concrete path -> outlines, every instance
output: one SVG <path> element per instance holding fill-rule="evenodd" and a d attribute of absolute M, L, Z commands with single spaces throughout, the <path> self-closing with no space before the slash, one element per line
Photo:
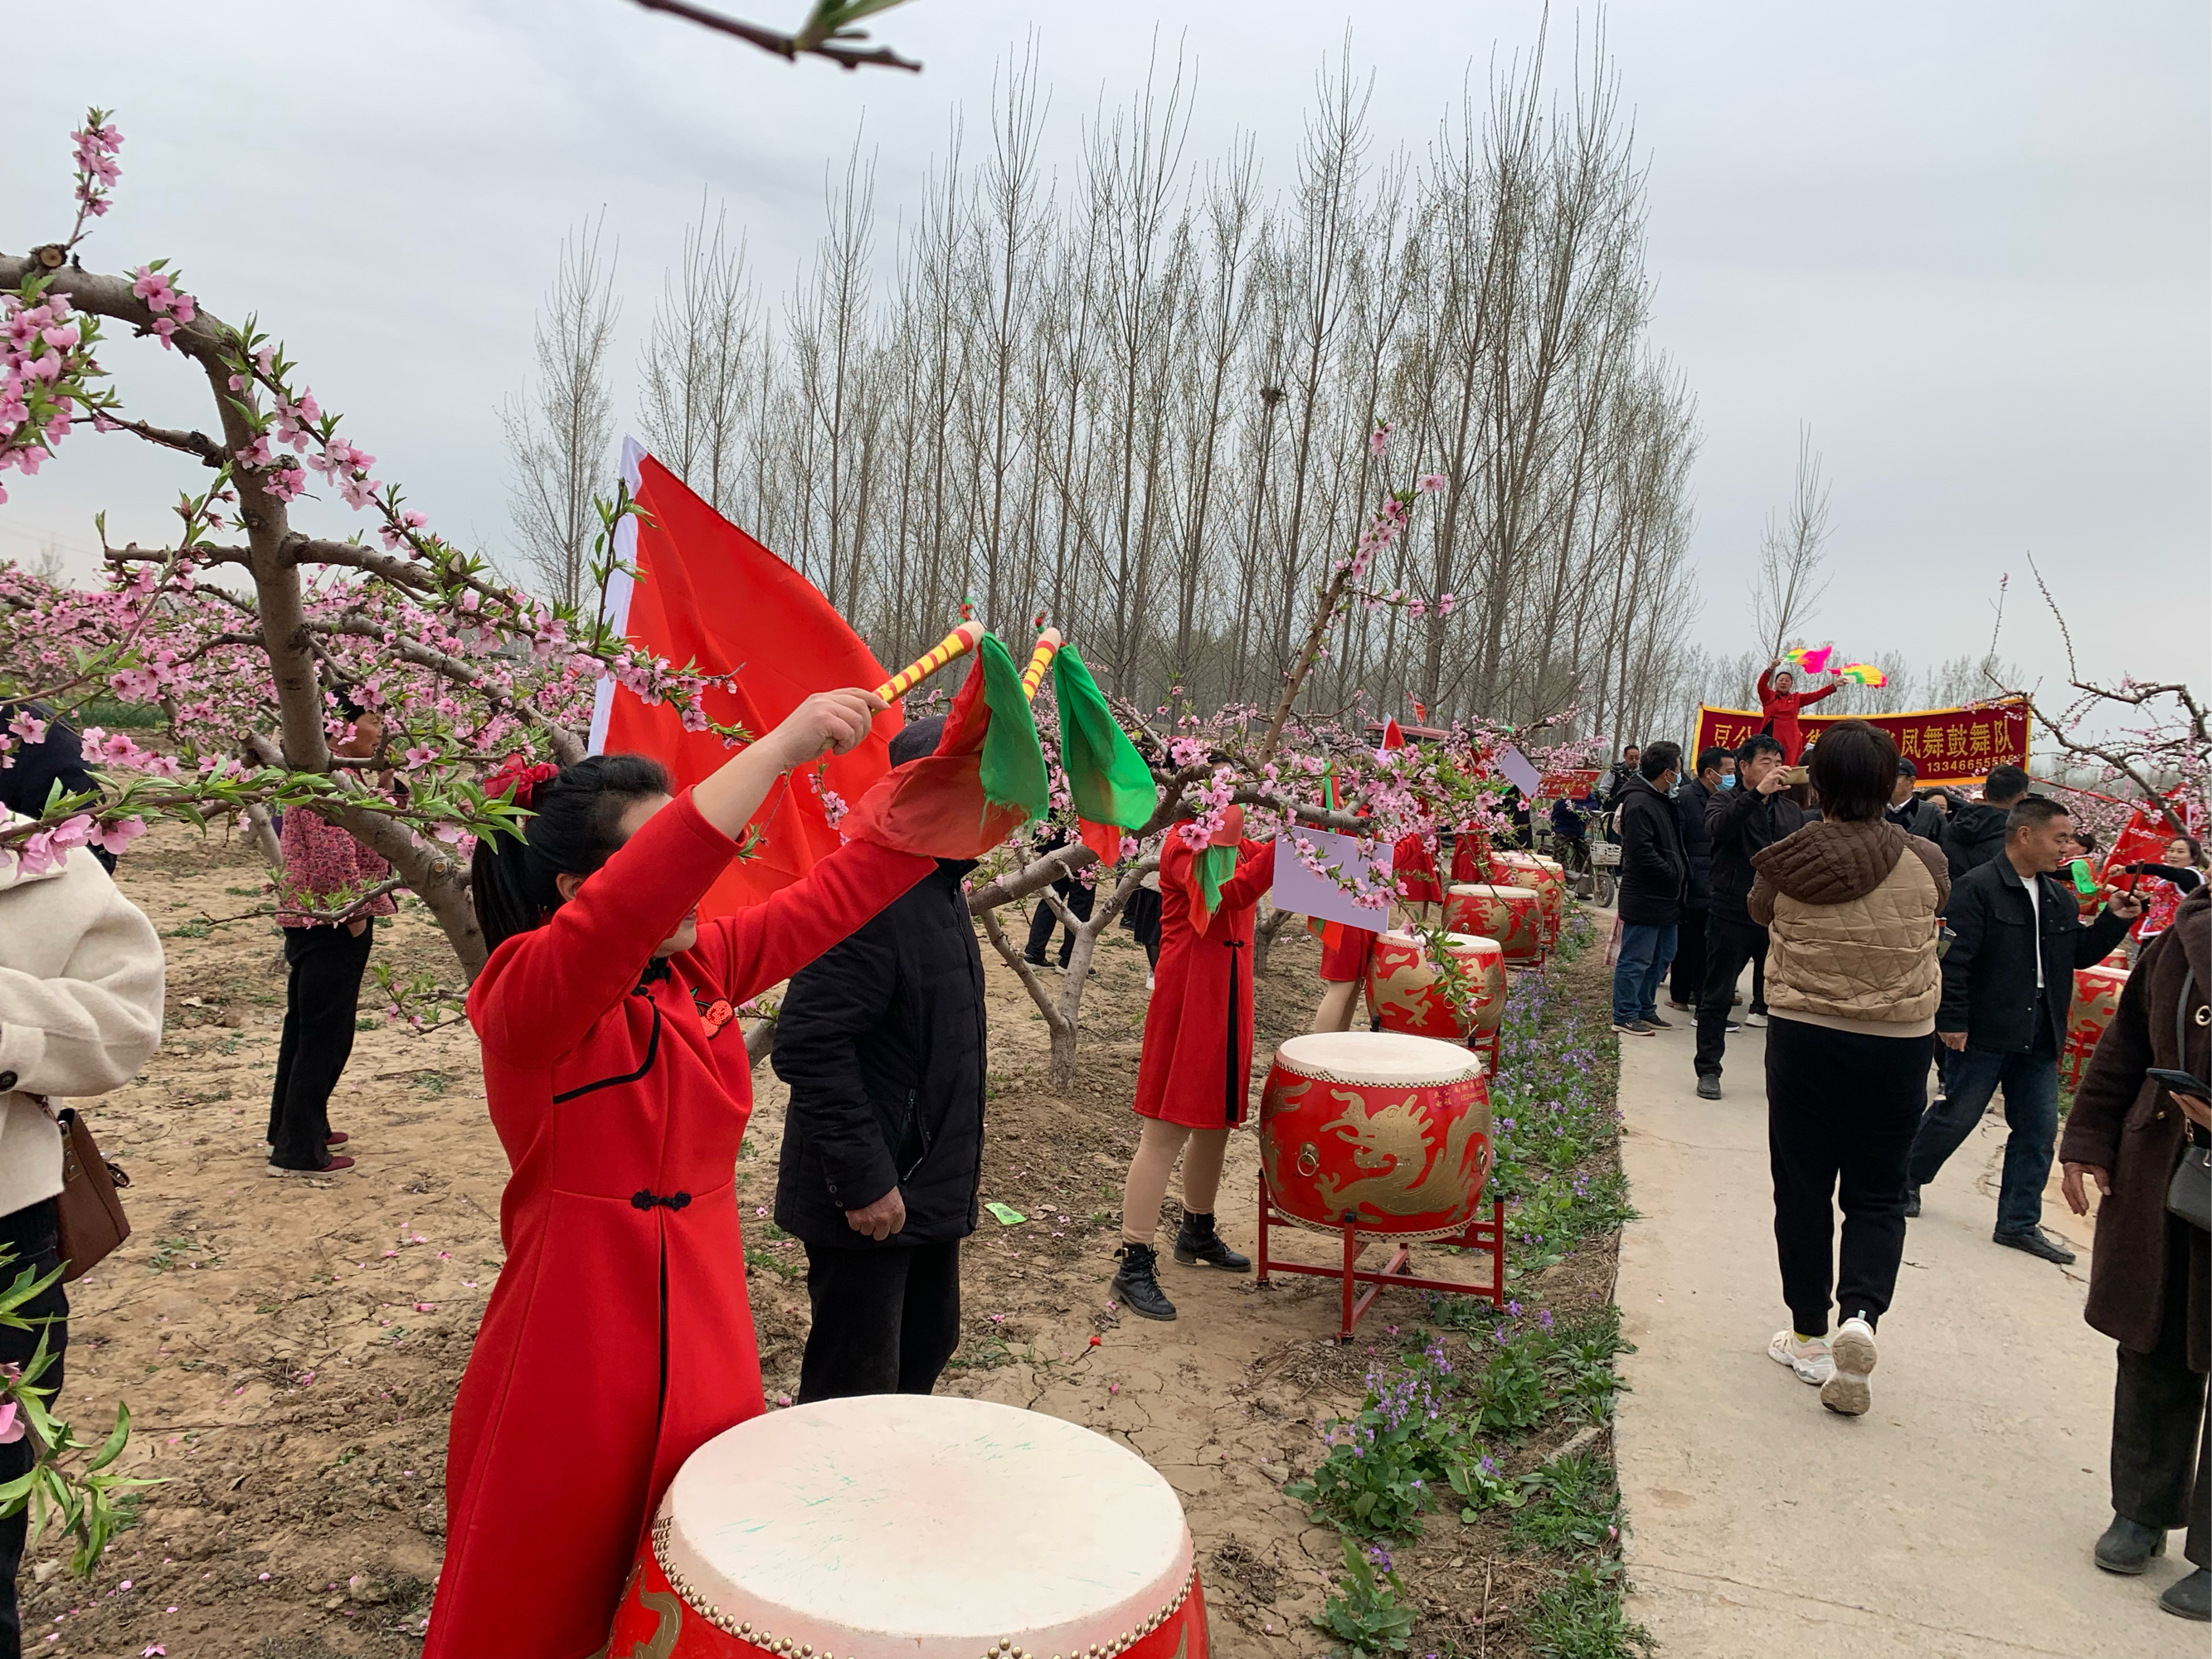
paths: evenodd
<path fill-rule="evenodd" d="M 1882 1324 L 1872 1412 L 1858 1420 L 1836 1417 L 1764 1350 L 1787 1316 L 1779 1298 L 1765 1125 L 1764 1033 L 1747 1030 L 1730 1039 L 1723 1101 L 1697 1099 L 1686 1024 L 1650 1038 L 1621 1038 L 1625 1162 L 1641 1219 L 1625 1231 L 1618 1294 L 1630 1340 L 1617 1437 L 1635 1615 L 1650 1629 L 1665 1659 L 1788 1659 L 1802 1653 L 1884 1659 L 2009 1659 L 2023 1655 L 2204 1659 L 2206 1629 L 2162 1613 L 2155 1597 L 2185 1570 L 2179 1531 L 2148 1576 L 2127 1580 L 2097 1571 L 2089 1548 L 2110 1516 L 2106 1471 L 2114 1348 L 2082 1322 L 2088 1224 L 2065 1215 L 2053 1182 L 2045 1219 L 2083 1252 L 2078 1267 L 2065 1271 L 1990 1243 L 2002 1124 L 1988 1118 L 1924 1194 L 1924 1216 L 1912 1224 L 1894 1307 Z"/>

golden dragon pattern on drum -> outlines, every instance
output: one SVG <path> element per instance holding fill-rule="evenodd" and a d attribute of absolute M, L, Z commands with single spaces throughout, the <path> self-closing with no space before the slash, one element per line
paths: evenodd
<path fill-rule="evenodd" d="M 1441 1148 L 1432 1142 L 1434 1124 L 1413 1092 L 1374 1110 L 1359 1095 L 1338 1089 L 1330 1092 L 1348 1109 L 1322 1128 L 1352 1147 L 1352 1161 L 1361 1174 L 1343 1182 L 1327 1173 L 1317 1177 L 1316 1189 L 1330 1214 L 1363 1208 L 1382 1215 L 1412 1216 L 1446 1210 L 1462 1201 L 1468 1188 L 1469 1163 L 1482 1136 L 1482 1114 L 1464 1111 L 1449 1120 Z"/>

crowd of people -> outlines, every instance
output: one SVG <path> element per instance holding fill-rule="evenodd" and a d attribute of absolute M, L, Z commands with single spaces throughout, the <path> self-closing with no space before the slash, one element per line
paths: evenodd
<path fill-rule="evenodd" d="M 2064 805 L 2013 765 L 1993 768 L 1978 798 L 1919 787 L 1917 769 L 1874 724 L 1843 720 L 1804 749 L 1785 674 L 1766 693 L 1770 723 L 1736 750 L 1706 749 L 1685 781 L 1680 746 L 1660 741 L 1626 750 L 1608 795 L 1621 848 L 1613 1014 L 1622 1038 L 1654 1038 L 1673 1028 L 1657 1003 L 1671 968 L 1670 1007 L 1694 1006 L 1696 1094 L 1717 1101 L 1745 968 L 1756 970 L 1747 1023 L 1767 1025 L 1763 1062 L 1777 1249 L 1789 1326 L 1772 1335 L 1768 1352 L 1844 1416 L 1869 1410 L 1881 1326 L 1922 1196 L 2001 1094 L 2008 1128 L 1992 1243 L 2064 1267 L 2076 1254 L 2042 1228 L 2044 1194 L 2056 1154 L 2069 1206 L 2087 1214 L 2088 1184 L 2100 1191 L 2087 1319 L 2118 1343 L 2111 1478 L 2114 1518 L 2093 1554 L 2108 1571 L 2141 1573 L 2179 1527 L 2192 1571 L 2166 1589 L 2160 1606 L 2191 1620 L 2212 1617 L 2207 1535 L 2212 1429 L 2207 1413 L 2207 1231 L 2168 1210 L 2167 1188 L 2187 1146 L 2212 1145 L 2212 1104 L 2205 1100 L 2206 923 L 2212 904 L 2197 842 L 2176 836 L 2164 858 L 2108 871 L 2126 882 L 2100 894 L 2057 875 L 2095 848 Z M 2060 1136 L 2060 1075 L 2075 971 L 2106 960 L 2133 933 L 2137 954 L 2112 1030 L 2099 1046 Z"/>
<path fill-rule="evenodd" d="M 690 790 L 641 755 L 503 769 L 486 783 L 529 811 L 520 835 L 478 842 L 471 892 L 490 957 L 468 995 L 491 1119 L 513 1167 L 501 1214 L 508 1262 L 489 1303 L 452 1416 L 447 1551 L 426 1656 L 578 1653 L 577 1632 L 604 1631 L 646 1522 L 683 1459 L 713 1434 L 764 1409 L 733 1186 L 754 1069 L 734 1009 L 787 979 L 772 1064 L 790 1091 L 774 1213 L 805 1250 L 811 1313 L 798 1399 L 933 1389 L 959 1340 L 961 1244 L 979 1220 L 988 1036 L 982 962 L 962 885 L 972 865 L 854 840 L 763 904 L 703 921 L 698 908 L 774 781 L 792 764 L 860 743 L 881 707 L 867 691 L 823 693 Z M 1800 767 L 1799 698 L 1735 750 L 1656 742 L 1626 750 L 1604 795 L 1621 849 L 1613 1022 L 1624 1040 L 1674 1030 L 1658 1004 L 1693 1015 L 1697 1093 L 1718 1100 L 1729 1036 L 1762 1024 L 1776 1237 L 1788 1325 L 1767 1350 L 1838 1413 L 1862 1414 L 1918 1200 L 2001 1091 L 2009 1129 L 1994 1242 L 2057 1263 L 2074 1258 L 2039 1223 L 2054 1150 L 2074 1208 L 2102 1193 L 2088 1319 L 2118 1342 L 2112 1523 L 2094 1557 L 2112 1572 L 2142 1572 L 2179 1526 L 2195 1571 L 2166 1592 L 2172 1611 L 2206 1617 L 2206 1233 L 2167 1212 L 2165 1188 L 2186 1146 L 2205 1145 L 2212 1107 L 2170 1079 L 2205 1074 L 2208 891 L 2193 840 L 2130 869 L 2151 897 L 2113 891 L 2092 915 L 2053 874 L 2082 849 L 2065 806 L 2000 766 L 1976 799 L 1923 789 L 1885 732 L 1859 720 L 1831 725 Z M 1153 968 L 1112 1294 L 1140 1317 L 1174 1319 L 1156 1237 L 1180 1162 L 1179 1266 L 1249 1272 L 1212 1213 L 1230 1133 L 1245 1120 L 1253 1058 L 1252 932 L 1273 860 L 1234 808 L 1203 847 L 1170 835 L 1134 922 Z M 85 848 L 46 872 L 0 872 L 0 1243 L 33 1269 L 55 1266 L 62 1140 L 46 1097 L 95 1094 L 129 1079 L 160 1042 L 163 961 L 155 933 Z M 391 872 L 335 823 L 298 807 L 281 824 L 287 1006 L 268 1119 L 270 1173 L 330 1175 L 350 1164 L 328 1119 Z M 2141 955 L 2058 1144 L 2057 1070 L 2073 970 L 2106 957 L 2134 926 Z M 1322 1029 L 1347 1026 L 1361 965 L 1324 960 Z M 368 760 L 382 738 L 374 712 L 340 701 L 335 752 Z M 11 1629 L 21 1515 L 0 1524 L 0 1635 Z M 1400 849 L 1404 902 L 1442 895 L 1419 847 Z M 50 1348 L 65 1346 L 67 1303 L 58 1284 L 40 1303 Z M 937 724 L 919 722 L 893 743 L 895 764 L 934 749 Z M 1045 963 L 1057 912 L 1041 902 L 1025 956 Z M 0 1480 L 27 1468 L 21 1441 L 0 1444 Z M 0 1360 L 22 1361 L 31 1337 L 3 1331 Z M 1062 905 L 1083 920 L 1089 889 L 1072 882 Z"/>

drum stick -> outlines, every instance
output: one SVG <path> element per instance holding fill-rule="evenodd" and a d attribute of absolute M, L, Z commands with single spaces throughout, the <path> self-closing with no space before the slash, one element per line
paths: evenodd
<path fill-rule="evenodd" d="M 1025 699 L 1033 701 L 1052 660 L 1063 643 L 1063 636 L 1056 628 L 1048 628 L 1037 640 L 1031 656 L 1022 675 L 1021 683 Z"/>
<path fill-rule="evenodd" d="M 962 623 L 926 655 L 914 662 L 876 689 L 875 695 L 887 704 L 895 702 L 945 665 L 976 648 L 983 632 L 981 624 L 971 620 Z"/>

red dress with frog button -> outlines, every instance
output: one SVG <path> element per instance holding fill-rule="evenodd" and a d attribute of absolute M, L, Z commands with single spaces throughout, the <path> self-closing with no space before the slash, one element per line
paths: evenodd
<path fill-rule="evenodd" d="M 764 1409 L 732 1176 L 751 1102 L 750 1060 L 731 1007 L 781 981 L 863 923 L 935 867 L 932 860 L 854 842 L 761 904 L 700 925 L 696 947 L 659 963 L 652 956 L 727 865 L 736 847 L 696 811 L 688 791 L 649 820 L 545 925 L 501 943 L 470 991 L 467 1012 L 480 1040 L 489 1109 L 514 1171 L 501 1203 L 507 1263 L 490 1299 L 453 1409 L 447 1474 L 449 1534 L 423 1659 L 579 1659 L 602 1651 L 635 1548 L 667 1483 L 700 1443 Z"/>

